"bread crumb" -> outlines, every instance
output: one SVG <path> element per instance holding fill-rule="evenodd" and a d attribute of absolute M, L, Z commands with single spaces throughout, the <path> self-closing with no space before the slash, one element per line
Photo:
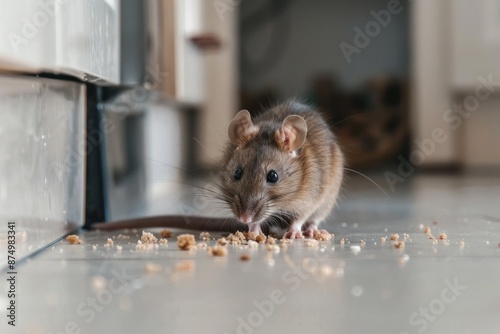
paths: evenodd
<path fill-rule="evenodd" d="M 159 240 L 159 244 L 162 245 L 166 245 L 168 244 L 168 240 L 164 238 L 162 238 Z"/>
<path fill-rule="evenodd" d="M 196 243 L 194 235 L 190 234 L 182 234 L 177 237 L 177 244 L 180 250 L 189 250 L 194 248 L 195 246 L 196 248 Z"/>
<path fill-rule="evenodd" d="M 228 243 L 233 244 L 240 244 L 242 243 L 242 239 L 234 234 L 229 234 L 227 238 Z"/>
<path fill-rule="evenodd" d="M 272 244 L 268 244 L 267 247 L 267 251 L 277 253 L 281 252 L 280 251 L 280 249 L 278 245 Z"/>
<path fill-rule="evenodd" d="M 319 241 L 328 241 L 332 239 L 332 235 L 324 231 L 315 230 L 313 233 L 314 240 L 315 239 Z"/>
<path fill-rule="evenodd" d="M 258 244 L 259 245 L 256 241 L 250 240 L 247 243 L 248 247 L 252 249 L 254 249 L 258 248 Z"/>
<path fill-rule="evenodd" d="M 244 233 L 239 231 L 236 231 L 235 236 L 241 240 L 241 241 L 246 240 L 246 237 Z"/>
<path fill-rule="evenodd" d="M 208 248 L 208 244 L 205 242 L 201 242 L 199 243 L 198 243 L 196 247 L 198 248 L 196 249 L 206 249 Z"/>
<path fill-rule="evenodd" d="M 105 245 L 107 247 L 113 246 L 113 242 L 114 243 L 112 239 L 111 238 L 107 238 L 107 241 Z"/>
<path fill-rule="evenodd" d="M 130 236 L 126 235 L 119 234 L 117 237 L 117 239 L 129 239 L 129 237 Z"/>
<path fill-rule="evenodd" d="M 97 245 L 93 245 L 92 247 L 93 251 L 97 250 Z"/>
<path fill-rule="evenodd" d="M 426 226 L 424 229 L 424 233 L 428 235 L 432 234 L 431 233 L 431 230 L 429 226 Z"/>
<path fill-rule="evenodd" d="M 439 239 L 442 240 L 447 240 L 447 235 L 445 233 L 441 233 L 439 236 Z"/>
<path fill-rule="evenodd" d="M 405 241 L 409 240 L 410 236 L 409 238 L 409 234 L 405 233 L 403 233 L 403 240 Z"/>
<path fill-rule="evenodd" d="M 216 246 L 208 248 L 208 253 L 213 256 L 227 256 L 227 248 L 223 246 L 217 245 Z"/>
<path fill-rule="evenodd" d="M 361 246 L 366 246 L 366 241 L 365 240 L 361 240 L 360 243 Z"/>
<path fill-rule="evenodd" d="M 390 239 L 391 241 L 395 241 L 399 240 L 399 235 L 397 234 L 391 234 Z"/>
<path fill-rule="evenodd" d="M 306 246 L 312 248 L 318 247 L 319 245 L 319 244 L 318 240 L 314 239 L 306 239 L 305 242 Z"/>
<path fill-rule="evenodd" d="M 169 238 L 173 236 L 173 232 L 169 230 L 165 229 L 164 228 L 161 232 L 160 230 L 160 236 L 163 238 Z"/>
<path fill-rule="evenodd" d="M 459 246 L 460 248 L 464 248 L 465 247 L 465 243 L 463 240 L 459 242 Z"/>
<path fill-rule="evenodd" d="M 267 238 L 267 244 L 272 245 L 276 244 L 276 239 L 270 236 Z"/>
<path fill-rule="evenodd" d="M 200 239 L 205 241 L 209 241 L 211 237 L 209 232 L 201 232 L 199 237 Z"/>
<path fill-rule="evenodd" d="M 118 252 L 121 252 L 123 248 L 122 246 L 118 245 L 117 244 L 116 248 Z"/>
<path fill-rule="evenodd" d="M 246 240 L 255 240 L 256 236 L 254 232 L 243 232 L 244 237 L 245 235 Z"/>
<path fill-rule="evenodd" d="M 81 244 L 82 242 L 77 235 L 69 235 L 68 237 L 67 235 L 66 241 L 71 244 Z"/>
<path fill-rule="evenodd" d="M 161 265 L 156 264 L 152 263 L 148 263 L 145 265 L 145 269 L 146 273 L 157 273 L 161 271 L 162 269 Z"/>
<path fill-rule="evenodd" d="M 157 242 L 158 240 L 152 233 L 143 231 L 142 234 L 141 239 L 140 239 L 143 244 L 153 244 Z"/>
<path fill-rule="evenodd" d="M 341 238 L 340 243 L 341 246 L 344 246 L 345 242 L 345 239 L 343 238 Z"/>
<path fill-rule="evenodd" d="M 265 243 L 267 238 L 265 235 L 261 234 L 260 234 L 255 237 L 255 241 L 259 243 Z"/>
<path fill-rule="evenodd" d="M 403 241 L 397 241 L 394 245 L 395 248 L 400 249 L 404 249 L 405 247 L 405 242 Z"/>
<path fill-rule="evenodd" d="M 136 249 L 137 251 L 141 251 L 146 249 L 146 245 L 144 245 L 140 240 L 137 242 Z"/>
<path fill-rule="evenodd" d="M 223 238 L 219 238 L 217 241 L 217 244 L 223 246 L 227 245 L 228 242 L 226 238 L 222 237 Z"/>
<path fill-rule="evenodd" d="M 186 260 L 184 261 L 183 261 L 176 263 L 175 268 L 176 271 L 186 272 L 189 271 L 193 271 L 195 268 L 195 262 L 192 260 Z"/>
<path fill-rule="evenodd" d="M 243 261 L 249 261 L 251 258 L 249 254 L 243 254 L 240 256 L 240 260 Z"/>
<path fill-rule="evenodd" d="M 386 241 L 386 237 L 381 237 L 380 240 L 382 245 L 384 245 Z"/>

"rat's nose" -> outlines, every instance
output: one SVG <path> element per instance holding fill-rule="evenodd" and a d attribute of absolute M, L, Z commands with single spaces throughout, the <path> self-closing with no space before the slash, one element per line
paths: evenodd
<path fill-rule="evenodd" d="M 239 219 L 240 219 L 241 222 L 246 223 L 252 223 L 254 220 L 254 215 L 252 213 L 248 212 L 245 212 L 241 214 Z"/>

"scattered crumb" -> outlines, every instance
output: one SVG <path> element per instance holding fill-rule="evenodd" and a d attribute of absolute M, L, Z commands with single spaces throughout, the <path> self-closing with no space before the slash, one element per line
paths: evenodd
<path fill-rule="evenodd" d="M 105 245 L 106 247 L 110 247 L 113 246 L 114 243 L 112 239 L 111 238 L 107 238 L 107 241 Z"/>
<path fill-rule="evenodd" d="M 306 239 L 305 242 L 306 246 L 312 248 L 318 247 L 319 245 L 319 244 L 318 240 L 314 239 Z"/>
<path fill-rule="evenodd" d="M 236 233 L 234 235 L 242 241 L 245 241 L 246 239 L 246 238 L 245 234 L 239 231 L 236 231 Z"/>
<path fill-rule="evenodd" d="M 162 269 L 161 265 L 156 264 L 152 263 L 148 263 L 145 265 L 145 269 L 146 273 L 157 273 L 161 271 Z"/>
<path fill-rule="evenodd" d="M 400 238 L 398 234 L 393 234 L 390 236 L 390 240 L 395 241 L 399 240 L 399 238 Z"/>
<path fill-rule="evenodd" d="M 227 256 L 227 248 L 223 246 L 217 245 L 216 246 L 208 248 L 208 253 L 213 256 Z"/>
<path fill-rule="evenodd" d="M 121 252 L 123 248 L 122 246 L 118 245 L 117 244 L 116 248 L 118 252 Z"/>
<path fill-rule="evenodd" d="M 240 238 L 234 234 L 229 234 L 227 238 L 227 241 L 231 244 L 241 244 L 242 242 L 241 238 Z"/>
<path fill-rule="evenodd" d="M 251 258 L 249 254 L 243 254 L 240 256 L 240 260 L 243 261 L 249 261 Z"/>
<path fill-rule="evenodd" d="M 424 229 L 424 233 L 428 235 L 432 234 L 431 233 L 431 230 L 429 226 L 426 226 Z"/>
<path fill-rule="evenodd" d="M 346 239 L 342 238 L 340 240 L 340 244 L 342 247 L 345 243 L 345 240 Z"/>
<path fill-rule="evenodd" d="M 260 234 L 255 237 L 255 241 L 259 243 L 265 243 L 267 238 L 265 235 L 261 234 Z"/>
<path fill-rule="evenodd" d="M 381 237 L 380 240 L 382 245 L 384 245 L 386 241 L 386 237 Z"/>
<path fill-rule="evenodd" d="M 162 238 L 159 240 L 159 244 L 162 245 L 166 245 L 168 244 L 168 240 L 164 238 Z"/>
<path fill-rule="evenodd" d="M 276 242 L 276 238 L 274 238 L 270 236 L 267 238 L 267 244 L 272 245 L 274 245 Z"/>
<path fill-rule="evenodd" d="M 92 248 L 93 251 L 97 250 L 97 245 L 93 245 Z"/>
<path fill-rule="evenodd" d="M 256 236 L 254 232 L 243 232 L 244 237 L 245 235 L 246 240 L 255 240 Z"/>
<path fill-rule="evenodd" d="M 278 245 L 272 244 L 268 244 L 267 247 L 267 251 L 270 252 L 279 253 L 280 251 L 280 247 Z"/>
<path fill-rule="evenodd" d="M 403 240 L 406 241 L 410 239 L 409 234 L 405 233 L 403 233 Z"/>
<path fill-rule="evenodd" d="M 136 250 L 141 251 L 146 249 L 146 245 L 144 245 L 140 240 L 137 242 L 136 249 Z"/>
<path fill-rule="evenodd" d="M 98 291 L 106 288 L 108 282 L 106 278 L 102 276 L 96 275 L 97 276 L 93 276 L 90 281 L 92 289 L 96 290 Z"/>
<path fill-rule="evenodd" d="M 141 239 L 140 239 L 143 244 L 153 244 L 157 242 L 158 240 L 152 233 L 143 231 L 142 234 Z"/>
<path fill-rule="evenodd" d="M 186 260 L 184 261 L 183 261 L 176 263 L 175 268 L 176 271 L 183 271 L 181 272 L 193 271 L 195 268 L 195 262 L 192 260 Z"/>
<path fill-rule="evenodd" d="M 404 249 L 405 247 L 405 242 L 403 241 L 398 241 L 394 244 L 395 248 L 400 249 Z"/>
<path fill-rule="evenodd" d="M 320 232 L 322 231 L 315 230 L 313 233 L 314 240 L 315 239 L 319 241 L 329 241 L 331 238 L 332 240 L 333 235 L 326 232 L 327 231 Z"/>
<path fill-rule="evenodd" d="M 117 237 L 117 239 L 129 239 L 129 237 L 130 236 L 126 235 L 119 234 Z"/>
<path fill-rule="evenodd" d="M 463 240 L 459 242 L 459 246 L 460 248 L 464 248 L 465 247 L 465 243 Z"/>
<path fill-rule="evenodd" d="M 211 237 L 209 232 L 201 232 L 199 237 L 200 239 L 205 241 L 209 241 Z"/>
<path fill-rule="evenodd" d="M 164 228 L 161 232 L 160 230 L 160 236 L 163 238 L 169 238 L 173 236 L 173 232 L 169 230 L 165 229 Z"/>
<path fill-rule="evenodd" d="M 248 247 L 252 249 L 258 248 L 258 244 L 259 246 L 258 242 L 251 240 L 250 239 L 247 243 Z"/>
<path fill-rule="evenodd" d="M 67 235 L 66 241 L 71 244 L 81 244 L 82 242 L 77 235 L 69 235 L 68 237 Z"/>
<path fill-rule="evenodd" d="M 206 249 L 208 248 L 208 244 L 205 242 L 201 242 L 197 244 L 196 248 L 199 249 Z"/>
<path fill-rule="evenodd" d="M 445 233 L 441 233 L 439 236 L 439 239 L 442 240 L 447 240 L 447 235 Z"/>
<path fill-rule="evenodd" d="M 190 234 L 182 234 L 177 237 L 177 244 L 180 250 L 188 250 L 193 249 L 196 245 L 196 243 L 194 235 Z"/>
<path fill-rule="evenodd" d="M 361 246 L 366 246 L 366 241 L 365 240 L 361 240 L 360 243 Z"/>
<path fill-rule="evenodd" d="M 424 228 L 424 225 L 423 224 L 419 224 L 418 228 L 421 230 L 425 229 Z"/>
<path fill-rule="evenodd" d="M 217 241 L 217 244 L 223 246 L 227 245 L 228 243 L 227 239 L 223 237 L 221 239 L 220 237 Z"/>

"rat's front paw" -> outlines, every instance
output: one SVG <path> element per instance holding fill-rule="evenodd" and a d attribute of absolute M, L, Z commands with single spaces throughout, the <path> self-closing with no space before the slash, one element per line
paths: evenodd
<path fill-rule="evenodd" d="M 299 231 L 293 229 L 289 229 L 284 235 L 283 238 L 290 239 L 302 239 L 303 237 L 302 233 L 299 229 Z"/>

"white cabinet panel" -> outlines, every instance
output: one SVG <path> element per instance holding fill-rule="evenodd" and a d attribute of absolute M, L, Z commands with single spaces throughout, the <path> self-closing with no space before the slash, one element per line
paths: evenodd
<path fill-rule="evenodd" d="M 85 140 L 85 86 L 77 83 L 44 79 L 0 76 L 0 248 L 5 255 L 7 226 L 8 221 L 16 221 L 18 258 L 48 244 L 72 229 L 83 224 L 84 210 L 84 176 L 86 151 Z M 0 268 L 5 265 L 6 257 L 1 257 Z"/>
<path fill-rule="evenodd" d="M 0 69 L 60 72 L 74 75 L 90 81 L 94 77 L 112 83 L 120 83 L 120 0 L 46 0 L 26 1 L 0 0 Z"/>

